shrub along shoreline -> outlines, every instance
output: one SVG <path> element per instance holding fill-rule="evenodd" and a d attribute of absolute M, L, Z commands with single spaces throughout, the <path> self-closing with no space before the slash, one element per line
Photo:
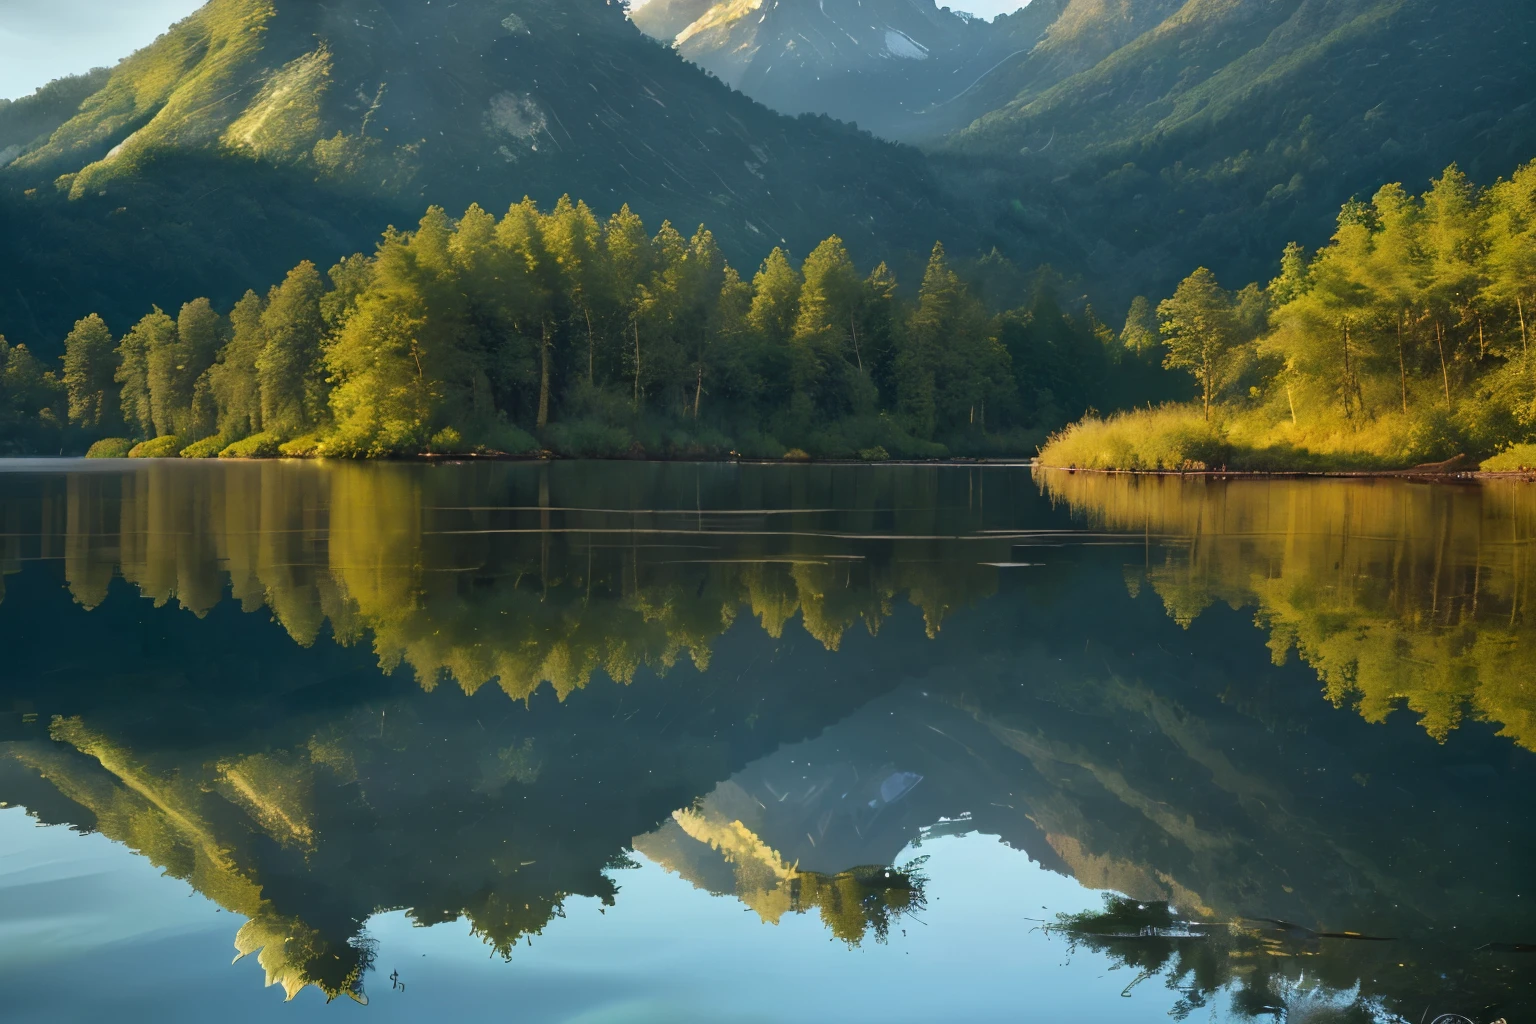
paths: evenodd
<path fill-rule="evenodd" d="M 1460 450 L 1447 454 L 1443 444 L 1437 449 L 1426 445 L 1422 422 L 1403 417 L 1381 419 L 1370 433 L 1277 428 L 1260 417 L 1215 411 L 1209 420 L 1198 406 L 1170 405 L 1118 413 L 1107 417 L 1089 416 L 1052 435 L 1042 449 L 1036 465 L 1048 469 L 1154 475 L 1347 476 L 1436 476 L 1478 474 L 1530 475 L 1536 472 L 1536 444 L 1514 444 L 1484 459 Z"/>

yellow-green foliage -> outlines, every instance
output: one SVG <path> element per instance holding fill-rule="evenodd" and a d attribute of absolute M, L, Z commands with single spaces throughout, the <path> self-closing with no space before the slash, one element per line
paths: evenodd
<path fill-rule="evenodd" d="M 1528 444 L 1515 445 L 1482 463 L 1480 468 L 1486 472 L 1528 472 L 1536 470 L 1536 444 Z"/>
<path fill-rule="evenodd" d="M 1169 471 L 1210 469 L 1225 464 L 1229 448 L 1222 425 L 1207 421 L 1198 408 L 1170 404 L 1161 408 L 1120 413 L 1107 418 L 1089 417 L 1052 436 L 1040 453 L 1041 464 L 1054 467 L 1105 470 Z"/>
<path fill-rule="evenodd" d="M 1053 435 L 1039 454 L 1041 465 L 1054 468 L 1132 471 L 1196 471 L 1222 469 L 1263 472 L 1304 471 L 1365 471 L 1402 469 L 1447 459 L 1462 452 L 1455 424 L 1439 411 L 1410 415 L 1387 413 L 1370 420 L 1348 420 L 1341 416 L 1321 417 L 1297 425 L 1270 408 L 1216 409 L 1208 424 L 1199 405 L 1169 405 L 1156 409 L 1125 412 L 1106 418 L 1090 417 Z"/>
<path fill-rule="evenodd" d="M 135 446 L 134 440 L 124 438 L 105 438 L 92 444 L 86 455 L 87 458 L 100 459 L 126 458 Z"/>
<path fill-rule="evenodd" d="M 249 81 L 261 73 L 257 61 L 267 24 L 276 13 L 270 0 L 214 0 L 171 29 L 156 45 L 134 54 L 116 69 L 106 87 L 86 101 L 79 114 L 60 128 L 48 144 L 23 159 L 28 164 L 42 165 L 116 144 L 107 158 L 89 164 L 68 181 L 72 197 L 90 194 L 155 151 L 170 147 L 192 147 L 216 141 L 250 101 Z"/>
<path fill-rule="evenodd" d="M 1360 480 L 1289 481 L 1116 476 L 1041 470 L 1039 480 L 1045 492 L 1099 528 L 1164 538 L 1156 554 L 1131 582 L 1151 586 L 1171 617 L 1186 627 L 1214 604 L 1254 608 L 1278 664 L 1294 651 L 1320 676 L 1327 698 L 1379 723 L 1399 707 L 1414 711 L 1425 730 L 1441 742 L 1467 719 L 1492 722 L 1522 747 L 1536 751 L 1536 696 L 1527 682 L 1536 670 L 1525 610 L 1534 571 L 1519 542 L 1533 526 L 1533 510 L 1522 482 L 1491 482 L 1480 488 L 1429 488 L 1406 481 Z"/>
<path fill-rule="evenodd" d="M 127 457 L 137 459 L 160 458 L 173 458 L 178 456 L 183 446 L 182 440 L 173 435 L 156 438 L 143 442 L 135 446 L 128 452 Z"/>
<path fill-rule="evenodd" d="M 221 141 L 231 149 L 244 150 L 261 157 L 286 162 L 304 156 L 313 148 L 321 130 L 321 98 L 330 84 L 331 55 L 324 45 L 290 63 L 271 77 L 257 98 L 225 132 Z"/>
<path fill-rule="evenodd" d="M 271 433 L 263 432 L 229 445 L 219 453 L 219 458 L 228 459 L 253 458 L 274 458 L 282 454 L 281 449 L 282 441 L 280 437 Z"/>
<path fill-rule="evenodd" d="M 218 457 L 220 453 L 227 445 L 226 439 L 219 436 L 213 436 L 193 443 L 180 451 L 181 458 L 205 459 Z"/>
<path fill-rule="evenodd" d="M 319 434 L 311 434 L 284 443 L 278 446 L 279 454 L 285 457 L 296 458 L 311 458 L 319 456 L 322 439 Z"/>

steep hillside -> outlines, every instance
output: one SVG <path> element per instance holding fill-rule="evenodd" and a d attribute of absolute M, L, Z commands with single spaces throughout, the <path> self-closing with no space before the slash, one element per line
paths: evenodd
<path fill-rule="evenodd" d="M 167 307 L 199 292 L 227 302 L 304 256 L 323 261 L 372 244 L 379 223 L 418 215 L 425 201 L 462 211 L 470 202 L 501 209 L 527 194 L 549 203 L 566 191 L 614 208 L 628 201 L 650 222 L 710 223 L 728 253 L 743 263 L 782 241 L 800 253 L 833 230 L 865 257 L 925 251 L 935 237 L 964 234 L 944 210 L 923 157 L 822 119 L 788 120 L 754 104 L 648 40 L 607 0 L 493 0 L 478 4 L 427 5 L 405 0 L 214 0 L 119 67 L 46 142 L 21 156 L 0 176 L 0 231 L 14 241 L 5 267 L 10 286 L 0 297 L 0 327 L 15 341 L 57 339 L 78 314 L 81 294 L 120 323 L 123 296 L 156 295 Z"/>
<path fill-rule="evenodd" d="M 632 11 L 631 16 L 636 25 L 649 36 L 658 40 L 671 41 L 691 24 L 700 18 L 715 4 L 716 0 L 648 0 Z"/>
<path fill-rule="evenodd" d="M 1016 14 L 990 23 L 954 12 L 930 0 L 726 0 L 711 4 L 682 29 L 675 26 L 701 5 L 687 0 L 653 0 L 635 13 L 635 22 L 649 35 L 672 44 L 686 58 L 768 106 L 787 113 L 819 112 L 858 124 L 884 137 L 907 140 L 932 138 L 964 125 L 997 104 L 984 105 L 988 90 L 979 88 L 1011 62 L 1034 49 L 1066 0 L 1040 0 Z"/>
<path fill-rule="evenodd" d="M 1447 0 L 1190 0 L 1132 5 L 1108 0 L 1075 0 L 1024 64 L 1011 72 L 1023 86 L 1015 97 L 945 143 L 947 152 L 1001 163 L 1000 179 L 1025 196 L 1039 183 L 1054 182 L 1101 277 L 1134 266 L 1153 285 L 1164 286 L 1202 261 L 1216 267 L 1235 284 L 1268 272 L 1277 247 L 1294 238 L 1316 245 L 1326 239 L 1339 203 L 1394 179 L 1416 189 L 1454 160 L 1483 181 L 1507 174 L 1536 151 L 1536 69 L 1529 58 L 1536 35 L 1536 7 L 1519 0 L 1486 0 L 1475 12 Z M 1050 61 L 1075 72 L 1065 76 L 1042 70 Z M 1167 14 L 1148 27 L 1141 21 L 1155 11 Z"/>
<path fill-rule="evenodd" d="M 820 112 L 855 121 L 882 136 L 919 141 L 939 155 L 957 189 L 990 202 L 993 221 L 1026 233 L 1065 232 L 1073 244 L 1055 246 L 1106 300 L 1126 301 L 1138 291 L 1163 292 L 1197 264 L 1206 263 L 1237 284 L 1271 273 L 1273 256 L 1288 241 L 1325 242 L 1340 203 L 1395 179 L 1415 190 L 1454 160 L 1479 180 L 1492 181 L 1536 154 L 1535 6 L 1520 0 L 1486 0 L 1474 9 L 1448 0 L 1035 0 L 1019 12 L 987 24 L 952 14 L 928 0 L 732 0 L 716 4 L 675 38 L 680 53 L 778 110 Z M 898 31 L 922 46 L 902 59 L 881 40 Z"/>
<path fill-rule="evenodd" d="M 77 113 L 82 103 L 106 83 L 109 76 L 108 69 L 97 69 L 85 75 L 67 77 L 48 84 L 30 95 L 17 100 L 0 99 L 0 168 L 11 164 L 29 150 L 46 143 L 53 132 Z"/>

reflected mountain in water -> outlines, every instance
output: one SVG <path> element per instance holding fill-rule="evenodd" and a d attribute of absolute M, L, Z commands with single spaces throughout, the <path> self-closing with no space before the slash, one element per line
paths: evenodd
<path fill-rule="evenodd" d="M 1536 934 L 1528 887 L 1536 827 L 1518 801 L 1535 780 L 1520 724 L 1524 678 L 1461 678 L 1454 731 L 1341 713 L 1318 697 L 1318 673 L 1333 696 L 1336 670 L 1299 625 L 1289 636 L 1305 662 L 1284 662 L 1249 623 L 1269 580 L 1298 607 L 1330 609 L 1334 634 L 1359 639 L 1340 609 L 1356 610 L 1370 630 L 1421 630 L 1423 645 L 1371 647 L 1417 657 L 1447 634 L 1522 629 L 1496 545 L 1485 542 L 1464 594 L 1467 523 L 1511 518 L 1483 492 L 1435 491 L 1421 519 L 1368 518 L 1369 483 L 1268 498 L 1292 517 L 1220 519 L 1204 505 L 1217 488 L 1165 499 L 1157 522 L 1116 511 L 1137 501 L 1058 480 L 1015 470 L 583 465 L 371 466 L 275 464 L 0 475 L 10 591 L 0 611 L 0 710 L 0 798 L 51 822 L 104 833 L 248 920 L 235 942 L 292 995 L 307 985 L 361 999 L 372 958 L 366 920 L 401 907 L 422 925 L 464 918 L 494 951 L 513 958 L 576 898 L 621 899 L 625 865 L 643 856 L 706 891 L 737 899 L 769 923 L 809 913 L 846 944 L 890 939 L 928 904 L 921 845 L 939 834 L 969 833 L 1164 917 L 1128 924 L 1124 905 L 1063 925 L 1077 941 L 1168 985 L 1176 1015 L 1227 995 L 1246 1013 L 1323 1001 L 1351 1020 L 1418 1014 L 1427 1002 L 1508 1012 L 1535 997 L 1525 958 L 1505 950 Z M 1397 589 L 1368 585 L 1382 547 L 1400 551 Z M 1446 554 L 1426 570 L 1417 537 L 1426 530 Z"/>

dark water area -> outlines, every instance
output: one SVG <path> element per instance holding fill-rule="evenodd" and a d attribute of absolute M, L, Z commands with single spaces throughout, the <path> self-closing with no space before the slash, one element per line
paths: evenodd
<path fill-rule="evenodd" d="M 7 1021 L 521 1020 L 560 1022 L 1171 1020 L 1327 1022 L 1536 1020 L 1536 619 L 1536 492 L 1514 484 L 1430 485 L 1397 481 L 1212 481 L 1037 473 L 1018 467 L 0 462 L 0 1017 Z"/>

